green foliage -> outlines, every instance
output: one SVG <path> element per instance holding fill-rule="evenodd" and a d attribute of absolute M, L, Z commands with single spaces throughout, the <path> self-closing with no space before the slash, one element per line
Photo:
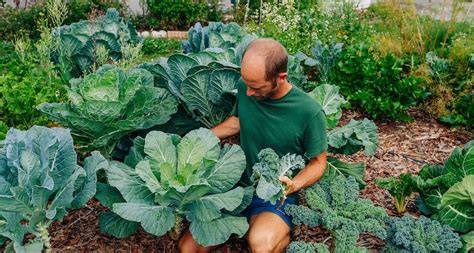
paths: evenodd
<path fill-rule="evenodd" d="M 315 211 L 310 215 L 315 215 L 311 221 L 318 220 L 318 223 L 313 222 L 312 225 L 319 224 L 330 231 L 335 240 L 335 252 L 351 252 L 363 250 L 355 245 L 361 233 L 371 233 L 382 239 L 386 238 L 385 221 L 389 218 L 382 207 L 376 207 L 369 199 L 363 199 L 359 197 L 359 188 L 356 180 L 352 177 L 347 178 L 340 175 L 329 181 L 320 181 L 305 190 L 305 199 L 309 207 L 290 205 L 284 210 L 290 215 L 299 222 L 308 220 L 308 207 Z"/>
<path fill-rule="evenodd" d="M 8 5 L 4 8 L 0 9 L 0 39 L 5 40 L 12 41 L 17 34 L 28 34 L 31 38 L 38 39 L 40 35 L 39 27 L 37 21 L 44 17 L 46 14 L 46 8 L 42 5 L 36 4 L 31 7 L 26 9 L 18 8 L 14 8 Z"/>
<path fill-rule="evenodd" d="M 404 213 L 407 203 L 406 201 L 416 189 L 415 185 L 413 183 L 412 175 L 408 173 L 400 174 L 399 178 L 393 177 L 377 179 L 375 180 L 375 184 L 386 190 L 391 194 L 395 201 L 395 206 L 398 214 Z"/>
<path fill-rule="evenodd" d="M 109 184 L 118 189 L 126 202 L 112 203 L 112 211 L 123 219 L 140 223 L 144 230 L 155 235 L 160 236 L 171 230 L 179 237 L 181 230 L 181 225 L 183 218 L 190 222 L 190 231 L 193 237 L 200 245 L 209 246 L 223 243 L 234 233 L 242 237 L 248 229 L 248 224 L 245 217 L 241 217 L 237 214 L 249 204 L 253 194 L 253 189 L 246 189 L 234 186 L 239 180 L 245 169 L 245 155 L 238 145 L 226 145 L 221 149 L 219 140 L 210 130 L 202 128 L 190 132 L 182 138 L 177 135 L 154 131 L 148 133 L 144 140 L 139 138 L 126 159 L 127 165 L 119 162 L 111 162 L 111 167 L 106 171 Z M 109 225 L 109 230 L 120 229 L 119 224 L 113 226 Z"/>
<path fill-rule="evenodd" d="M 301 156 L 292 154 L 287 154 L 280 158 L 276 152 L 269 148 L 267 148 L 260 151 L 258 155 L 259 161 L 253 165 L 252 169 L 253 173 L 252 178 L 256 187 L 256 193 L 259 198 L 268 201 L 274 205 L 279 200 L 284 197 L 285 186 L 279 179 L 280 176 L 292 177 L 305 166 L 305 161 Z"/>
<path fill-rule="evenodd" d="M 328 247 L 324 244 L 320 243 L 308 243 L 301 241 L 296 241 L 289 244 L 287 249 L 286 250 L 287 253 L 328 253 L 330 252 Z"/>
<path fill-rule="evenodd" d="M 48 128 L 35 126 L 27 131 L 12 129 L 8 132 L 4 145 L 0 151 L 0 235 L 8 238 L 12 241 L 10 246 L 17 252 L 42 252 L 43 247 L 47 251 L 51 250 L 50 236 L 47 229 L 54 221 L 62 220 L 70 208 L 79 208 L 95 195 L 97 178 L 96 172 L 107 167 L 107 161 L 97 152 L 93 152 L 91 156 L 84 160 L 84 167 L 79 166 L 69 130 L 58 128 Z M 30 234 L 34 236 L 26 236 Z"/>
<path fill-rule="evenodd" d="M 474 231 L 472 231 L 466 234 L 461 236 L 462 242 L 463 242 L 463 246 L 460 250 L 461 253 L 467 253 L 474 249 Z"/>
<path fill-rule="evenodd" d="M 105 60 L 106 63 L 109 59 L 117 61 L 123 57 L 123 48 L 130 44 L 135 45 L 141 42 L 141 38 L 138 35 L 134 27 L 129 23 L 124 21 L 119 15 L 118 11 L 114 9 L 109 9 L 106 14 L 92 21 L 86 20 L 71 24 L 55 28 L 53 32 L 54 39 L 59 40 L 59 42 L 54 49 L 53 55 L 54 61 L 58 64 L 68 65 L 68 71 L 72 77 L 79 77 L 92 71 L 104 63 L 99 60 L 99 51 L 105 49 L 108 56 Z"/>
<path fill-rule="evenodd" d="M 455 108 L 447 115 L 440 118 L 441 122 L 449 124 L 455 126 L 463 125 L 472 126 L 474 125 L 474 94 L 472 93 L 462 95 L 459 100 L 455 102 Z"/>
<path fill-rule="evenodd" d="M 361 121 L 352 120 L 347 124 L 341 127 L 335 128 L 329 131 L 327 134 L 329 149 L 330 153 L 340 154 L 344 154 L 349 155 L 354 154 L 363 148 L 366 155 L 374 155 L 379 143 L 377 131 L 377 126 L 372 121 L 365 119 Z"/>
<path fill-rule="evenodd" d="M 145 56 L 167 56 L 174 53 L 178 53 L 181 49 L 181 44 L 179 40 L 163 38 L 149 38 L 149 37 L 144 39 L 143 44 L 141 49 Z"/>
<path fill-rule="evenodd" d="M 327 129 L 334 129 L 342 116 L 342 107 L 348 104 L 346 100 L 339 94 L 339 87 L 334 85 L 326 84 L 322 84 L 315 88 L 311 92 L 307 93 L 318 102 L 322 107 L 324 111 L 326 118 L 326 125 Z"/>
<path fill-rule="evenodd" d="M 316 67 L 318 71 L 318 77 L 323 83 L 327 82 L 331 71 L 333 69 L 341 55 L 343 46 L 343 43 L 338 43 L 330 45 L 332 46 L 322 44 L 321 41 L 317 41 L 315 47 L 311 48 L 311 53 L 312 57 L 309 57 L 304 54 L 300 52 L 295 55 L 301 61 L 303 61 L 306 66 L 311 67 Z"/>
<path fill-rule="evenodd" d="M 226 50 L 230 48 L 236 48 L 237 46 L 242 40 L 245 34 L 237 23 L 233 23 L 225 24 L 221 22 L 210 22 L 207 26 L 203 27 L 199 22 L 192 27 L 188 30 L 188 40 L 184 40 L 182 43 L 184 53 L 195 53 L 200 52 L 208 48 L 220 48 Z"/>
<path fill-rule="evenodd" d="M 150 17 L 154 22 L 148 25 L 152 27 L 156 26 L 162 28 L 170 30 L 176 29 L 179 30 L 185 29 L 197 22 L 207 20 L 208 14 L 208 7 L 205 1 L 182 0 L 178 1 L 172 0 L 147 0 L 146 2 L 150 13 Z"/>
<path fill-rule="evenodd" d="M 103 150 L 104 155 L 109 156 L 120 138 L 134 131 L 166 123 L 177 110 L 177 101 L 168 91 L 162 88 L 154 87 L 154 79 L 151 73 L 143 69 L 132 69 L 126 72 L 113 65 L 105 65 L 94 73 L 82 78 L 71 80 L 71 87 L 68 91 L 69 103 L 44 103 L 38 106 L 39 110 L 45 113 L 53 120 L 71 129 L 76 138 L 77 144 L 81 144 L 80 148 L 84 151 L 90 151 L 96 149 Z"/>
<path fill-rule="evenodd" d="M 368 45 L 362 43 L 347 46 L 329 81 L 341 87 L 342 94 L 354 105 L 359 106 L 365 110 L 368 114 L 374 118 L 387 117 L 397 120 L 406 121 L 410 120 L 407 110 L 427 97 L 428 93 L 420 85 L 423 80 L 412 75 L 404 73 L 402 61 L 392 54 L 388 53 L 378 62 L 370 51 Z"/>
<path fill-rule="evenodd" d="M 474 229 L 474 214 L 473 201 L 474 197 L 472 188 L 474 185 L 474 142 L 472 141 L 465 145 L 464 149 L 456 147 L 443 165 L 427 165 L 423 167 L 418 176 L 414 177 L 415 183 L 421 198 L 423 205 L 433 214 L 432 218 L 437 220 L 443 224 L 449 225 L 455 230 L 461 232 L 467 232 Z"/>
<path fill-rule="evenodd" d="M 439 252 L 454 253 L 458 251 L 462 246 L 459 235 L 454 232 L 452 228 L 446 225 L 441 225 L 438 221 L 432 220 L 423 216 L 417 219 L 410 215 L 406 215 L 400 218 L 396 217 L 391 217 L 388 223 L 386 245 L 384 252 L 394 252 L 401 253 L 418 252 L 422 253 Z"/>
<path fill-rule="evenodd" d="M 180 54 L 174 54 L 167 58 L 162 58 L 158 61 L 154 62 L 142 64 L 136 67 L 149 70 L 155 76 L 155 86 L 167 88 L 179 101 L 184 108 L 187 115 L 183 120 L 190 117 L 201 122 L 206 127 L 210 128 L 218 124 L 227 118 L 232 110 L 235 102 L 235 91 L 240 75 L 238 71 L 238 66 L 233 63 L 236 59 L 234 49 L 231 48 L 225 51 L 215 52 L 202 52 L 188 55 Z M 173 120 L 182 120 L 176 118 Z"/>
<path fill-rule="evenodd" d="M 105 13 L 109 8 L 114 8 L 120 11 L 123 7 L 121 1 L 112 0 L 112 1 L 88 0 L 73 0 L 66 3 L 69 11 L 68 15 L 63 24 L 71 24 L 79 21 L 88 19 L 88 15 L 93 11 Z"/>
<path fill-rule="evenodd" d="M 0 57 L 0 121 L 3 121 L 7 126 L 22 129 L 27 129 L 35 125 L 44 125 L 48 124 L 48 118 L 35 109 L 36 105 L 43 102 L 60 102 L 64 97 L 65 92 L 60 79 L 57 75 L 53 65 L 48 63 L 40 62 L 41 57 L 37 47 L 32 47 L 29 41 L 25 42 L 26 47 L 24 51 L 20 52 L 23 56 L 22 60 L 15 51 L 12 43 L 4 42 L 0 43 L 0 49 L 2 53 Z"/>

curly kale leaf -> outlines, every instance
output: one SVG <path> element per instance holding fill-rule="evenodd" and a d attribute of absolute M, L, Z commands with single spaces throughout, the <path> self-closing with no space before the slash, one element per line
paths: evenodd
<path fill-rule="evenodd" d="M 309 243 L 302 241 L 296 241 L 294 242 L 293 242 L 287 247 L 286 252 L 289 253 L 330 253 L 329 249 L 326 244 L 320 243 Z"/>
<path fill-rule="evenodd" d="M 335 252 L 358 252 L 364 249 L 356 247 L 356 243 L 361 233 L 371 233 L 383 239 L 386 237 L 385 222 L 388 218 L 383 208 L 377 207 L 369 200 L 360 198 L 358 185 L 355 179 L 352 177 L 347 178 L 341 175 L 330 181 L 321 181 L 308 188 L 305 192 L 306 201 L 312 213 L 301 207 L 296 207 L 289 205 L 285 210 L 288 214 L 292 216 L 295 224 L 302 223 L 309 225 L 315 225 L 314 221 L 318 221 L 320 225 L 329 230 L 335 239 Z"/>
<path fill-rule="evenodd" d="M 455 252 L 462 247 L 462 243 L 458 234 L 454 232 L 452 228 L 446 225 L 442 225 L 437 221 L 421 216 L 418 220 L 408 214 L 400 218 L 396 217 L 391 218 L 388 223 L 387 236 L 387 245 L 384 252 L 417 252 L 421 253 L 438 252 L 447 252 L 445 253 Z"/>
<path fill-rule="evenodd" d="M 260 151 L 258 155 L 260 161 L 253 166 L 253 174 L 254 182 L 257 184 L 256 191 L 258 197 L 274 204 L 284 196 L 285 187 L 279 179 L 280 176 L 292 177 L 295 172 L 301 169 L 305 166 L 304 160 L 301 156 L 292 154 L 287 154 L 280 159 L 278 155 L 274 150 L 268 148 Z"/>

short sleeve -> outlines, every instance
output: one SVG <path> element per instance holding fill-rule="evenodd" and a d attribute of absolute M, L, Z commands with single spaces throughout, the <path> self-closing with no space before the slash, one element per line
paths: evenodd
<path fill-rule="evenodd" d="M 317 156 L 323 152 L 327 150 L 328 146 L 327 142 L 326 127 L 326 121 L 325 116 L 323 111 L 320 111 L 309 121 L 305 129 L 304 134 L 304 139 L 303 143 L 305 151 L 305 156 L 310 159 Z"/>

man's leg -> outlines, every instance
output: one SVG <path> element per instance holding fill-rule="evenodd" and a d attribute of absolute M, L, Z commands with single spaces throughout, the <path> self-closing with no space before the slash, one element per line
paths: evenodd
<path fill-rule="evenodd" d="M 286 222 L 279 216 L 277 214 L 269 212 L 265 212 L 252 216 L 250 222 L 250 227 L 247 238 L 250 247 L 253 253 L 260 253 L 283 252 L 289 244 L 290 240 L 290 229 Z"/>
<path fill-rule="evenodd" d="M 178 245 L 180 253 L 207 253 L 214 249 L 215 249 L 219 246 L 204 247 L 200 245 L 193 239 L 191 234 L 189 230 L 187 230 L 180 240 Z"/>

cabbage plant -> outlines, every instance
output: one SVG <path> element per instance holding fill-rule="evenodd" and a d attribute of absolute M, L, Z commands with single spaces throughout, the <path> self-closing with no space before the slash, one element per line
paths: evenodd
<path fill-rule="evenodd" d="M 203 51 L 208 48 L 219 48 L 224 49 L 235 48 L 239 42 L 243 39 L 245 33 L 237 23 L 233 22 L 226 24 L 219 22 L 209 22 L 209 25 L 204 27 L 198 22 L 192 27 L 188 31 L 188 40 L 182 41 L 182 46 L 184 53 L 195 53 Z"/>
<path fill-rule="evenodd" d="M 153 131 L 147 134 L 144 140 L 139 138 L 127 157 L 124 163 L 113 161 L 107 171 L 107 176 L 109 184 L 118 190 L 125 201 L 110 201 L 110 197 L 101 196 L 102 201 L 107 201 L 111 204 L 113 213 L 120 217 L 115 223 L 103 228 L 103 231 L 120 230 L 131 224 L 124 221 L 139 223 L 145 231 L 160 237 L 171 230 L 174 239 L 178 237 L 181 232 L 183 220 L 190 222 L 189 228 L 193 237 L 200 245 L 207 246 L 220 244 L 226 241 L 232 233 L 242 237 L 248 229 L 247 219 L 238 215 L 251 201 L 253 189 L 249 188 L 235 187 L 245 169 L 246 164 L 244 153 L 238 145 L 225 145 L 222 149 L 218 138 L 208 129 L 201 128 L 190 132 L 183 137 L 158 131 Z"/>
<path fill-rule="evenodd" d="M 115 9 L 109 8 L 104 16 L 101 16 L 94 20 L 85 20 L 53 29 L 53 36 L 60 41 L 54 53 L 56 62 L 60 61 L 58 57 L 66 57 L 60 60 L 66 60 L 70 61 L 70 74 L 74 77 L 78 77 L 91 71 L 94 64 L 98 63 L 97 48 L 101 47 L 106 50 L 109 57 L 114 60 L 118 60 L 122 58 L 122 49 L 123 43 L 134 44 L 141 43 L 142 38 L 138 36 L 136 29 L 132 25 L 121 18 L 119 12 Z"/>
<path fill-rule="evenodd" d="M 92 155 L 85 159 L 82 167 L 77 164 L 77 156 L 74 150 L 73 141 L 69 130 L 60 128 L 50 128 L 35 126 L 26 131 L 12 129 L 8 132 L 0 152 L 0 235 L 11 240 L 6 249 L 7 252 L 51 252 L 50 237 L 48 231 L 49 226 L 55 221 L 62 220 L 70 208 L 78 208 L 85 204 L 96 193 L 97 170 L 108 168 L 108 163 L 99 152 L 92 152 Z"/>
<path fill-rule="evenodd" d="M 154 76 L 144 69 L 132 69 L 126 72 L 113 65 L 104 65 L 95 73 L 88 75 L 84 78 L 75 79 L 71 80 L 71 87 L 68 92 L 69 103 L 44 103 L 38 106 L 39 110 L 47 114 L 49 118 L 72 130 L 73 135 L 83 151 L 90 151 L 96 149 L 102 150 L 105 156 L 110 155 L 120 138 L 134 131 L 166 123 L 177 110 L 177 101 L 166 89 L 154 87 Z"/>

